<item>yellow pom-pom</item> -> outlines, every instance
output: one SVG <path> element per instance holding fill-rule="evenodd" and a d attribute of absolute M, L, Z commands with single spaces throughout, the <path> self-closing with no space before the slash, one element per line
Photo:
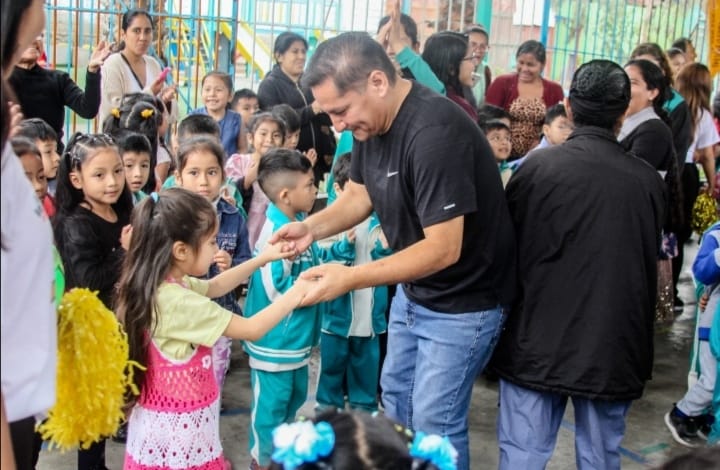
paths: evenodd
<path fill-rule="evenodd" d="M 139 365 L 128 360 L 129 348 L 126 335 L 113 312 L 107 309 L 94 292 L 84 289 L 76 288 L 64 294 L 58 310 L 58 353 L 56 391 L 56 402 L 47 419 L 38 428 L 44 439 L 50 440 L 50 446 L 65 450 L 77 447 L 88 448 L 91 443 L 114 434 L 125 417 L 123 410 L 125 394 L 129 386 L 136 395 L 138 390 L 132 384 L 132 370 Z"/>
<path fill-rule="evenodd" d="M 704 233 L 710 226 L 718 220 L 718 211 L 716 201 L 709 195 L 704 192 L 698 196 L 693 206 L 692 211 L 691 228 L 700 235 Z"/>
<path fill-rule="evenodd" d="M 140 112 L 142 118 L 147 119 L 154 115 L 154 110 L 150 109 L 146 109 Z"/>
<path fill-rule="evenodd" d="M 110 114 L 114 117 L 118 119 L 120 118 L 120 112 L 119 108 L 113 108 L 110 110 Z"/>

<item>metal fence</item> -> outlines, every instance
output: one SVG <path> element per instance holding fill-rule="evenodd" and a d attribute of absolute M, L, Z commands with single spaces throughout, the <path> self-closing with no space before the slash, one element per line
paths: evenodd
<path fill-rule="evenodd" d="M 47 5 L 46 49 L 50 65 L 68 72 L 74 80 L 82 85 L 85 67 L 93 46 L 103 39 L 115 42 L 120 39 L 120 21 L 122 13 L 132 7 L 143 7 L 152 12 L 156 20 L 156 36 L 151 53 L 173 69 L 172 79 L 178 86 L 181 111 L 200 106 L 197 90 L 201 79 L 211 69 L 225 70 L 235 77 L 235 88 L 255 88 L 272 65 L 272 44 L 277 34 L 291 29 L 308 39 L 311 55 L 316 44 L 343 31 L 362 30 L 373 34 L 381 17 L 385 14 L 388 1 L 382 0 L 49 0 Z M 461 30 L 471 24 L 482 24 L 490 33 L 490 49 L 486 58 L 495 76 L 513 70 L 517 46 L 526 39 L 537 39 L 546 44 L 548 53 L 545 75 L 567 87 L 574 71 L 581 63 L 594 58 L 606 58 L 622 63 L 636 44 L 647 41 L 657 42 L 666 49 L 676 37 L 689 37 L 696 46 L 700 61 L 707 61 L 706 20 L 703 0 L 402 0 L 402 11 L 416 19 L 421 43 L 433 32 L 446 29 Z M 97 125 L 68 114 L 68 127 L 90 130 Z"/>

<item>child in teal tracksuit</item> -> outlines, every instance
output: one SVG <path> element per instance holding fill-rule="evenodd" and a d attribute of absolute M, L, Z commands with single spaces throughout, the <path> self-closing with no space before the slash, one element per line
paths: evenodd
<path fill-rule="evenodd" d="M 252 342 L 246 340 L 245 349 L 250 357 L 252 396 L 249 439 L 250 451 L 253 458 L 251 468 L 269 467 L 272 450 L 272 429 L 285 422 L 293 421 L 298 410 L 307 399 L 308 373 L 308 364 L 312 346 L 318 345 L 321 317 L 321 304 L 296 309 L 260 340 Z M 258 183 L 270 200 L 266 213 L 267 218 L 255 247 L 263 247 L 274 232 L 286 224 L 303 219 L 305 214 L 311 210 L 317 193 L 314 183 L 312 165 L 308 159 L 297 151 L 284 149 L 274 149 L 264 155 L 258 166 Z M 270 263 L 255 272 L 250 279 L 244 315 L 249 318 L 273 302 L 275 298 L 289 289 L 303 271 L 320 263 L 320 250 L 314 242 L 308 249 L 293 259 L 286 259 Z"/>
<path fill-rule="evenodd" d="M 321 337 L 321 360 L 316 399 L 318 409 L 333 407 L 344 409 L 345 403 L 343 383 L 347 385 L 348 402 L 352 408 L 372 412 L 377 410 L 377 392 L 379 372 L 379 339 L 377 335 L 385 332 L 387 327 L 385 315 L 388 299 L 388 293 L 386 285 L 352 291 L 330 302 L 323 315 Z M 383 235 L 377 217 L 373 215 L 347 233 L 333 247 L 332 253 L 341 253 L 343 257 L 331 261 L 345 262 L 350 259 L 352 265 L 363 264 L 391 254 Z M 333 167 L 334 189 L 339 196 L 349 178 L 350 166 L 350 152 L 340 156 Z"/>

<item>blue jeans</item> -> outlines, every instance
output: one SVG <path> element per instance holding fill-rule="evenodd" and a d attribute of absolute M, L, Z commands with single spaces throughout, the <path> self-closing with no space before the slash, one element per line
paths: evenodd
<path fill-rule="evenodd" d="M 407 298 L 399 285 L 391 307 L 388 329 L 387 355 L 382 370 L 381 380 L 383 405 L 387 416 L 410 429 L 447 436 L 458 451 L 458 470 L 469 470 L 468 427 L 468 413 L 473 383 L 478 373 L 487 363 L 496 344 L 505 318 L 502 308 L 476 312 L 453 314 L 436 312 L 418 305 Z"/>
<path fill-rule="evenodd" d="M 525 469 L 529 470 L 544 469 L 551 457 L 555 447 L 558 433 L 569 396 L 556 393 L 534 391 L 501 379 L 500 384 L 500 411 L 498 417 L 497 435 L 500 448 L 500 458 L 499 469 Z M 579 470 L 604 469 L 611 470 L 620 469 L 620 446 L 625 430 L 625 418 L 632 401 L 611 401 L 593 400 L 577 397 L 570 397 L 573 403 L 575 418 L 575 441 L 576 465 Z"/>

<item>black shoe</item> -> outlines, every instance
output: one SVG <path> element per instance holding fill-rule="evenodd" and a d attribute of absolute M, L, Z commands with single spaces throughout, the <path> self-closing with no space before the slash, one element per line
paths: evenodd
<path fill-rule="evenodd" d="M 684 303 L 679 297 L 675 297 L 673 310 L 677 313 L 682 313 L 684 309 L 685 304 Z"/>
<path fill-rule="evenodd" d="M 698 424 L 696 419 L 687 416 L 683 413 L 674 405 L 671 411 L 666 414 L 664 418 L 665 423 L 670 431 L 675 441 L 687 447 L 697 447 L 699 443 L 693 441 L 698 437 Z"/>
<path fill-rule="evenodd" d="M 707 413 L 694 418 L 697 424 L 697 436 L 703 439 L 707 440 L 710 433 L 713 425 L 715 421 L 715 417 L 711 414 Z"/>
<path fill-rule="evenodd" d="M 125 444 L 127 440 L 128 425 L 127 422 L 121 425 L 118 429 L 116 433 L 112 436 L 112 440 L 117 443 Z"/>

